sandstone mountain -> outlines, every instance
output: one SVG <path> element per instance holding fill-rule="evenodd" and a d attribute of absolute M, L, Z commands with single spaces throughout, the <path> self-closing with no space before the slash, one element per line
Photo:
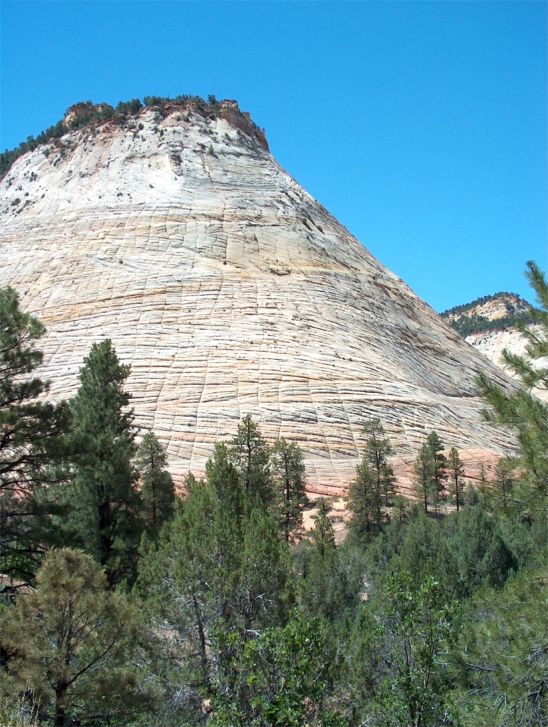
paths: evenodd
<path fill-rule="evenodd" d="M 504 350 L 521 356 L 525 354 L 527 341 L 518 328 L 517 324 L 524 324 L 533 330 L 539 330 L 532 322 L 531 305 L 517 294 L 501 292 L 475 300 L 444 312 L 440 315 L 450 323 L 453 328 L 461 333 L 467 342 L 474 347 L 495 364 L 512 376 L 512 373 L 505 364 L 503 357 Z M 536 392 L 541 398 L 546 399 L 546 391 Z"/>
<path fill-rule="evenodd" d="M 463 305 L 457 306 L 441 313 L 441 317 L 448 321 L 451 326 L 465 337 L 472 334 L 493 331 L 514 329 L 518 323 L 529 323 L 532 319 L 531 313 L 532 309 L 531 305 L 521 297 L 513 293 L 502 292 L 482 297 Z"/>
<path fill-rule="evenodd" d="M 73 108 L 55 134 L 15 160 L 0 182 L 0 285 L 14 285 L 25 306 L 47 325 L 42 375 L 52 381 L 51 396 L 64 398 L 76 392 L 78 370 L 92 342 L 111 337 L 121 359 L 133 367 L 128 383 L 139 428 L 152 429 L 167 446 L 174 477 L 202 470 L 215 442 L 233 436 L 240 416 L 251 412 L 268 440 L 281 436 L 298 441 L 304 450 L 310 492 L 340 494 L 353 477 L 363 443 L 362 426 L 371 417 L 380 417 L 399 455 L 396 467 L 404 490 L 415 454 L 430 430 L 436 429 L 446 445 L 459 447 L 472 475 L 481 462 L 509 447 L 508 435 L 483 422 L 474 379 L 481 370 L 505 387 L 510 385 L 504 374 L 470 346 L 289 176 L 270 155 L 264 135 L 233 101 L 202 103 L 194 100 L 177 103 L 154 102 L 122 119 L 86 103 Z"/>

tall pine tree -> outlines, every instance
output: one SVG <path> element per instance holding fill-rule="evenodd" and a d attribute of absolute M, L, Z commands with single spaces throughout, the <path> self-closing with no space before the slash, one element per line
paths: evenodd
<path fill-rule="evenodd" d="M 0 292 L 0 573 L 21 582 L 32 580 L 48 538 L 47 525 L 52 500 L 45 497 L 45 488 L 54 484 L 58 475 L 54 466 L 60 464 L 64 455 L 63 436 L 68 424 L 68 408 L 64 405 L 56 406 L 39 400 L 49 386 L 32 374 L 42 361 L 42 354 L 35 346 L 45 330 L 38 320 L 20 309 L 18 296 L 12 288 L 2 288 Z M 3 583 L 0 590 L 10 589 L 10 585 Z"/>
<path fill-rule="evenodd" d="M 353 514 L 350 523 L 350 529 L 354 536 L 360 540 L 380 531 L 386 519 L 383 510 L 383 506 L 388 506 L 392 500 L 395 490 L 395 478 L 393 470 L 388 461 L 388 457 L 392 455 L 393 451 L 389 441 L 386 437 L 383 426 L 378 419 L 373 419 L 364 426 L 364 432 L 366 436 L 366 447 L 360 464 L 357 469 L 357 475 L 349 490 L 348 505 Z"/>
<path fill-rule="evenodd" d="M 430 498 L 433 466 L 430 448 L 426 442 L 420 448 L 414 464 L 414 491 L 422 502 L 426 514 L 428 514 L 428 505 Z"/>
<path fill-rule="evenodd" d="M 274 480 L 280 525 L 285 541 L 288 543 L 292 534 L 298 535 L 302 528 L 303 508 L 307 501 L 305 490 L 305 468 L 301 449 L 297 444 L 288 442 L 283 438 L 276 442 L 272 450 L 272 472 Z"/>
<path fill-rule="evenodd" d="M 431 491 L 436 511 L 436 513 L 440 502 L 444 496 L 447 477 L 447 461 L 443 451 L 443 444 L 436 431 L 432 431 L 428 436 L 427 443 L 430 451 L 432 464 L 431 483 Z"/>
<path fill-rule="evenodd" d="M 499 496 L 500 503 L 506 512 L 509 508 L 512 500 L 511 493 L 514 485 L 515 469 L 515 464 L 512 459 L 506 458 L 502 458 L 497 463 L 495 470 L 495 476 L 493 484 Z"/>
<path fill-rule="evenodd" d="M 457 450 L 454 446 L 450 451 L 447 461 L 447 468 L 450 481 L 451 493 L 455 498 L 457 512 L 459 512 L 461 506 L 464 487 L 464 467 Z"/>
<path fill-rule="evenodd" d="M 361 463 L 357 466 L 356 477 L 349 487 L 347 501 L 347 507 L 351 514 L 349 525 L 349 536 L 358 543 L 363 543 L 370 538 L 374 530 L 374 514 L 377 508 L 378 500 L 376 504 L 373 473 L 368 463 L 363 458 Z"/>
<path fill-rule="evenodd" d="M 262 437 L 258 426 L 252 419 L 250 415 L 246 415 L 241 421 L 236 435 L 230 443 L 229 449 L 230 459 L 237 471 L 248 503 L 252 507 L 269 507 L 273 504 L 274 496 L 270 466 L 270 451 L 267 443 Z"/>
<path fill-rule="evenodd" d="M 73 508 L 69 523 L 76 537 L 76 542 L 103 566 L 111 587 L 125 579 L 134 578 L 138 544 L 143 530 L 140 517 L 141 499 L 136 487 L 136 472 L 132 465 L 135 450 L 132 412 L 127 409 L 130 397 L 123 387 L 131 368 L 120 363 L 110 340 L 93 345 L 80 371 L 80 388 L 71 403 L 72 417 L 72 442 L 75 453 L 73 486 L 68 489 Z"/>
<path fill-rule="evenodd" d="M 433 500 L 436 512 L 439 504 L 444 494 L 447 477 L 447 462 L 443 450 L 443 445 L 436 432 L 432 431 L 419 451 L 414 468 L 415 477 L 414 482 L 416 492 L 423 502 L 425 513 L 428 513 L 428 503 Z"/>
<path fill-rule="evenodd" d="M 157 538 L 159 531 L 163 524 L 173 516 L 175 493 L 173 480 L 167 469 L 167 456 L 164 449 L 153 432 L 147 432 L 140 442 L 135 460 L 135 464 L 140 476 L 141 484 L 142 511 L 146 533 L 153 539 Z"/>

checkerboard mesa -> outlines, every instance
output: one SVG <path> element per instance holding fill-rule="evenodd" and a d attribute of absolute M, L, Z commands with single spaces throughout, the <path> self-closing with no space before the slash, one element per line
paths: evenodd
<path fill-rule="evenodd" d="M 483 421 L 475 379 L 482 370 L 503 386 L 512 386 L 503 374 L 471 348 L 396 276 L 388 270 L 273 159 L 263 133 L 233 101 L 151 99 L 121 107 L 81 104 L 71 107 L 57 134 L 15 157 L 0 183 L 0 285 L 12 285 L 19 291 L 23 308 L 39 316 L 47 328 L 41 377 L 52 379 L 50 394 L 55 400 L 75 394 L 79 366 L 93 343 L 110 337 L 121 360 L 133 366 L 127 383 L 139 428 L 153 430 L 167 450 L 176 482 L 188 471 L 201 472 L 215 442 L 232 437 L 242 416 L 250 413 L 269 441 L 282 437 L 303 447 L 310 492 L 342 495 L 352 479 L 364 443 L 363 424 L 379 417 L 397 453 L 394 466 L 402 492 L 409 486 L 412 464 L 429 431 L 436 430 L 447 447 L 458 447 L 470 473 L 508 448 L 508 435 Z"/>

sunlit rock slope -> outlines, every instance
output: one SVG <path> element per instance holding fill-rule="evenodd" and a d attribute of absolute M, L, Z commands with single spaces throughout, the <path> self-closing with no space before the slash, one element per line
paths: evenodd
<path fill-rule="evenodd" d="M 506 377 L 466 343 L 279 166 L 268 151 L 264 137 L 245 124 L 233 104 L 217 105 L 227 113 L 207 113 L 191 104 L 187 107 L 146 108 L 124 123 L 109 122 L 82 127 L 17 159 L 0 185 L 0 284 L 15 286 L 25 308 L 39 316 L 47 327 L 43 376 L 51 379 L 52 397 L 68 397 L 76 391 L 78 370 L 92 342 L 111 337 L 121 359 L 133 366 L 127 388 L 132 392 L 137 426 L 153 430 L 168 447 L 171 466 L 178 480 L 188 471 L 201 472 L 215 442 L 234 435 L 240 416 L 251 413 L 269 440 L 282 436 L 299 442 L 305 453 L 310 491 L 340 494 L 352 478 L 363 441 L 362 426 L 370 417 L 380 417 L 401 459 L 395 463 L 405 472 L 430 429 L 436 429 L 447 447 L 457 446 L 473 465 L 480 454 L 499 453 L 510 444 L 506 434 L 483 423 L 474 378 L 482 370 L 505 386 Z"/>

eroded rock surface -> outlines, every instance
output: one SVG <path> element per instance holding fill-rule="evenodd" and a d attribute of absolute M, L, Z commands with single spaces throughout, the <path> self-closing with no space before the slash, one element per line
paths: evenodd
<path fill-rule="evenodd" d="M 173 111 L 163 117 L 150 107 L 139 114 L 130 128 L 108 123 L 75 131 L 18 159 L 0 184 L 0 285 L 12 284 L 22 296 L 22 306 L 39 316 L 47 327 L 43 376 L 52 380 L 52 397 L 68 397 L 76 391 L 78 369 L 92 342 L 111 337 L 121 359 L 133 366 L 127 388 L 132 392 L 137 426 L 154 431 L 166 445 L 176 479 L 188 471 L 201 472 L 215 442 L 234 435 L 239 418 L 250 412 L 269 440 L 281 436 L 298 441 L 304 450 L 310 491 L 340 495 L 353 476 L 363 442 L 362 426 L 369 417 L 380 417 L 403 463 L 411 461 L 430 430 L 437 430 L 445 445 L 465 452 L 501 453 L 509 444 L 508 435 L 482 422 L 474 378 L 481 369 L 504 386 L 508 379 L 458 336 L 398 278 L 385 268 L 280 167 L 259 140 L 223 118 Z"/>

